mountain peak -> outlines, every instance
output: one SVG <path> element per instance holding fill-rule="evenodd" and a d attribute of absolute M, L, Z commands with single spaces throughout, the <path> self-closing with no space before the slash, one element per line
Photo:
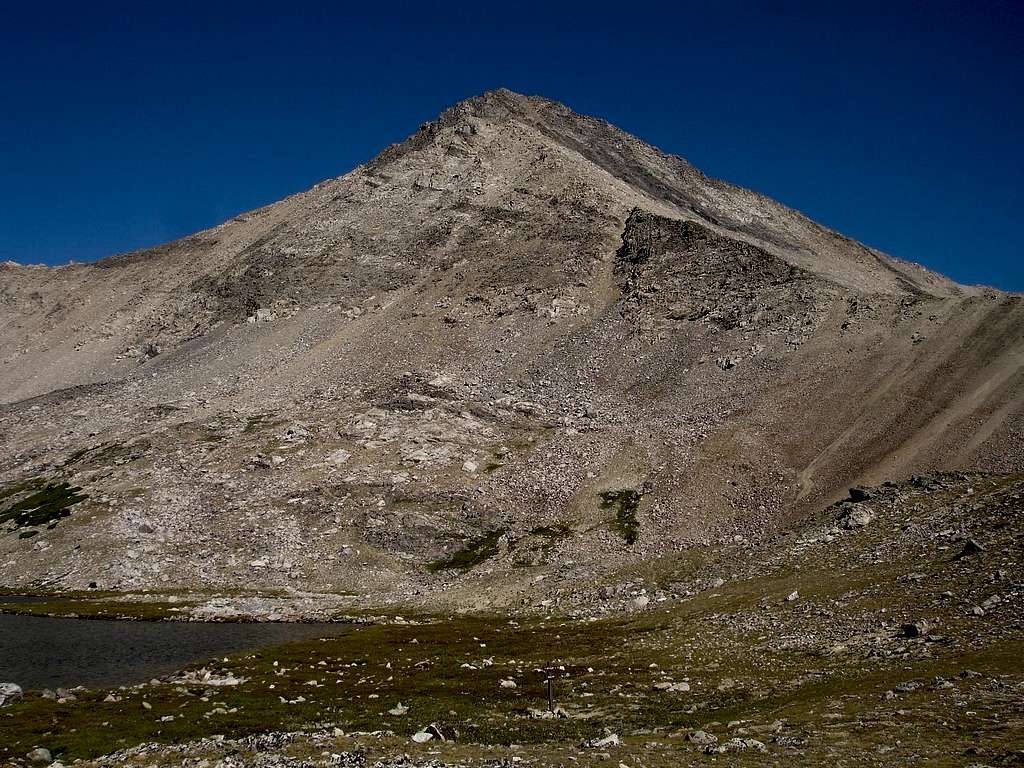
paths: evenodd
<path fill-rule="evenodd" d="M 653 209 L 664 215 L 690 219 L 772 251 L 802 269 L 859 290 L 895 291 L 939 295 L 962 294 L 965 288 L 919 266 L 898 261 L 833 232 L 797 212 L 765 196 L 706 176 L 679 155 L 667 154 L 601 119 L 579 114 L 563 104 L 540 96 L 528 96 L 500 87 L 457 102 L 402 143 L 389 146 L 365 167 L 372 174 L 412 155 L 422 158 L 417 164 L 420 174 L 438 176 L 426 168 L 450 164 L 452 153 L 503 155 L 507 160 L 489 166 L 495 184 L 526 189 L 580 182 L 592 187 L 614 186 L 606 194 L 617 203 L 621 223 L 634 207 Z M 562 159 L 556 163 L 536 161 L 541 157 Z M 576 182 L 559 178 L 571 173 Z M 464 169 L 460 176 L 481 171 Z M 608 211 L 608 202 L 598 204 Z"/>
<path fill-rule="evenodd" d="M 531 102 L 549 100 L 523 94 L 504 87 L 498 87 L 463 99 L 456 103 L 451 109 L 465 108 L 481 112 L 498 107 L 514 111 L 525 111 L 529 106 Z"/>
<path fill-rule="evenodd" d="M 544 110 L 556 110 L 566 114 L 572 114 L 571 110 L 562 103 L 536 95 L 526 95 L 503 87 L 486 91 L 481 94 L 469 97 L 457 103 L 442 114 L 442 120 L 446 115 L 461 116 L 473 116 L 492 119 L 506 119 L 518 117 L 535 117 Z"/>
<path fill-rule="evenodd" d="M 472 542 L 487 541 L 488 565 L 464 583 L 485 605 L 513 605 L 526 594 L 509 582 L 542 571 L 577 585 L 671 559 L 688 543 L 772 529 L 841 497 L 851 485 L 943 469 L 994 466 L 1024 470 L 1024 300 L 968 293 L 937 275 L 889 259 L 763 196 L 711 178 L 615 127 L 546 100 L 497 89 L 459 103 L 372 164 L 202 233 L 151 250 L 61 270 L 0 268 L 0 444 L 11 461 L 0 467 L 0 490 L 63 482 L 103 502 L 43 533 L 49 546 L 37 549 L 0 525 L 0 562 L 14 563 L 15 583 L 157 589 L 170 570 L 180 582 L 226 589 L 286 587 L 298 567 L 312 592 L 356 591 L 392 604 L 411 595 L 438 606 L 454 599 L 435 567 Z M 143 517 L 153 529 L 151 568 L 124 554 Z"/>

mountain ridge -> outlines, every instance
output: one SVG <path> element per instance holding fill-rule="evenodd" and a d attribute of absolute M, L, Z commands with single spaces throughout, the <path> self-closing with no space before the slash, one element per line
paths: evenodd
<path fill-rule="evenodd" d="M 432 140 L 439 129 L 456 127 L 460 120 L 470 117 L 509 121 L 525 121 L 565 144 L 567 137 L 552 128 L 551 118 L 593 126 L 617 140 L 625 139 L 647 150 L 652 150 L 683 176 L 738 194 L 746 194 L 799 218 L 828 236 L 839 238 L 871 254 L 882 262 L 894 262 L 900 275 L 908 269 L 925 273 L 927 279 L 942 281 L 958 289 L 985 288 L 957 284 L 940 274 L 913 262 L 898 258 L 864 245 L 832 229 L 819 224 L 800 211 L 777 202 L 767 196 L 706 175 L 682 157 L 663 153 L 602 119 L 575 113 L 563 104 L 538 96 L 525 96 L 504 88 L 498 88 L 463 100 L 446 109 L 438 118 L 422 125 L 420 130 L 403 141 L 387 147 L 367 162 L 338 177 L 328 178 L 305 191 L 296 193 L 281 201 L 238 214 L 222 223 L 164 244 L 113 255 L 91 262 L 56 266 L 89 265 L 106 266 L 109 261 L 159 253 L 173 245 L 217 231 L 233 223 L 248 221 L 267 209 L 291 199 L 312 193 L 326 185 L 342 180 L 353 174 L 377 169 Z M 718 223 L 710 212 L 696 210 L 691 200 L 679 200 L 694 213 L 714 225 Z M 580 142 L 570 140 L 566 146 L 599 165 Z M 653 180 L 647 185 L 640 183 L 640 187 L 655 185 L 657 193 L 663 194 L 674 191 Z M 45 265 L 22 265 L 12 261 L 4 263 L 13 266 L 49 266 Z"/>

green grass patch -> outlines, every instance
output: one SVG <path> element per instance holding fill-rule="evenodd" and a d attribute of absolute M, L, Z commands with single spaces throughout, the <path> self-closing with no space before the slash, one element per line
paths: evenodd
<path fill-rule="evenodd" d="M 499 541 L 507 532 L 508 528 L 502 528 L 487 533 L 466 543 L 464 547 L 447 558 L 430 564 L 429 569 L 433 571 L 452 570 L 468 570 L 482 563 L 497 554 Z"/>
<path fill-rule="evenodd" d="M 551 525 L 536 527 L 530 530 L 530 535 L 542 537 L 553 540 L 559 540 L 571 537 L 573 534 L 572 528 L 566 523 L 556 523 Z"/>
<path fill-rule="evenodd" d="M 0 501 L 4 500 L 31 490 L 37 490 L 45 486 L 45 480 L 42 478 L 34 478 L 29 480 L 9 485 L 4 488 L 0 489 Z"/>
<path fill-rule="evenodd" d="M 88 495 L 80 493 L 82 488 L 63 483 L 48 483 L 0 512 L 0 524 L 13 521 L 18 528 L 45 526 L 52 527 L 62 518 L 69 516 L 71 507 L 88 499 Z"/>
<path fill-rule="evenodd" d="M 71 618 L 84 618 L 117 619 L 133 621 L 179 620 L 185 610 L 195 602 L 144 602 L 112 601 L 82 597 L 54 596 L 54 600 L 26 603 L 0 603 L 0 613 Z"/>
<path fill-rule="evenodd" d="M 636 515 L 642 496 L 640 492 L 632 489 L 603 491 L 600 495 L 602 501 L 601 505 L 602 509 L 615 510 L 615 516 L 611 522 L 612 528 L 620 534 L 628 545 L 632 545 L 637 541 L 639 534 L 639 522 Z"/>
<path fill-rule="evenodd" d="M 243 433 L 249 434 L 273 428 L 284 424 L 285 420 L 276 419 L 270 414 L 255 414 L 247 418 L 243 428 Z"/>
<path fill-rule="evenodd" d="M 568 523 L 559 522 L 549 525 L 536 527 L 530 530 L 526 536 L 513 542 L 510 546 L 517 546 L 517 556 L 512 565 L 516 567 L 529 567 L 547 564 L 550 553 L 560 542 L 573 536 L 574 532 Z"/>

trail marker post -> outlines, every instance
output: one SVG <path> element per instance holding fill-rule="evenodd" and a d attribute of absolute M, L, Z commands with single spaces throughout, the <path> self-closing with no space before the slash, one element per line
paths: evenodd
<path fill-rule="evenodd" d="M 556 668 L 553 662 L 549 662 L 548 666 L 544 668 L 546 686 L 549 712 L 554 713 L 555 709 L 554 700 L 554 675 Z"/>

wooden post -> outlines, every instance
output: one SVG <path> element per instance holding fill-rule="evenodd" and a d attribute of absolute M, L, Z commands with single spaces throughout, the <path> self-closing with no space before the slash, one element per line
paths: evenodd
<path fill-rule="evenodd" d="M 552 660 L 545 669 L 547 689 L 547 693 L 549 712 L 554 713 L 555 709 L 554 700 L 554 674 L 555 670 L 554 663 Z"/>

